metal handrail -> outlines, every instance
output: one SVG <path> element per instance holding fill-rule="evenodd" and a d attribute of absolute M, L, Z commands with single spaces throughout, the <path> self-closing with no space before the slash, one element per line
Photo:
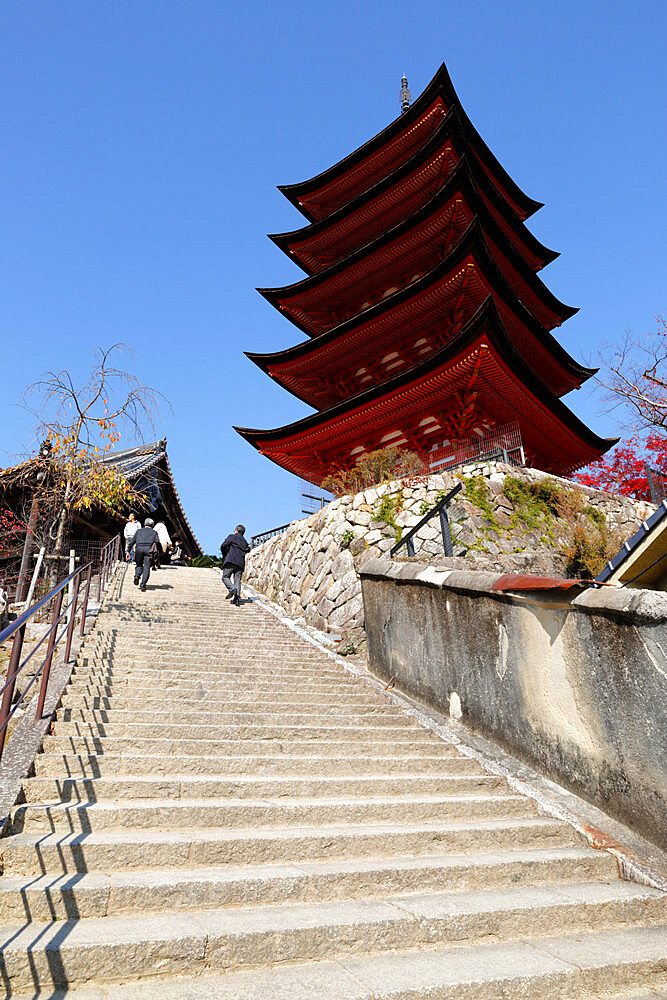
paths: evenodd
<path fill-rule="evenodd" d="M 444 552 L 446 556 L 453 556 L 453 548 L 446 507 L 461 490 L 464 484 L 459 483 L 443 498 L 405 535 L 389 550 L 392 558 L 402 545 L 406 546 L 408 554 L 411 558 L 415 553 L 413 538 L 421 528 L 429 522 L 435 515 L 439 513 Z"/>
<path fill-rule="evenodd" d="M 290 523 L 289 523 L 251 537 L 251 548 L 254 548 L 270 538 L 285 532 L 290 527 Z"/>
<path fill-rule="evenodd" d="M 93 564 L 89 562 L 81 566 L 55 586 L 48 594 L 21 614 L 17 619 L 0 632 L 0 643 L 9 639 L 13 640 L 6 679 L 0 690 L 2 701 L 0 705 L 0 760 L 3 753 L 9 721 L 23 703 L 29 690 L 41 674 L 41 681 L 37 704 L 36 719 L 42 718 L 54 652 L 62 638 L 66 637 L 64 662 L 69 664 L 79 598 L 82 594 L 80 636 L 85 634 L 86 617 L 91 588 Z M 21 663 L 21 656 L 26 628 L 28 621 L 53 600 L 54 602 L 52 621 L 47 631 Z M 46 655 L 17 701 L 12 704 L 17 677 L 46 641 Z M 111 578 L 114 562 L 119 552 L 120 540 L 119 534 L 104 547 L 108 551 L 101 566 L 98 587 L 98 600 Z M 74 586 L 72 597 L 63 610 L 62 604 L 64 592 L 70 585 Z M 68 619 L 65 627 L 58 635 L 58 627 L 63 619 Z M 81 583 L 85 573 L 85 579 L 83 589 Z"/>
<path fill-rule="evenodd" d="M 98 582 L 98 593 L 97 595 L 98 603 L 101 598 L 101 594 L 105 590 L 113 570 L 114 565 L 118 561 L 120 553 L 121 536 L 118 534 L 113 538 L 101 549 L 100 556 L 100 564 Z"/>

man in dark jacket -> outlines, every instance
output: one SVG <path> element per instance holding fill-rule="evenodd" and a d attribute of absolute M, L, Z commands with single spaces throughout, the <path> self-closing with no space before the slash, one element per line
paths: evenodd
<path fill-rule="evenodd" d="M 231 598 L 234 605 L 240 606 L 241 582 L 242 573 L 245 567 L 245 555 L 251 549 L 244 537 L 245 529 L 244 525 L 238 525 L 234 533 L 229 535 L 221 545 L 221 552 L 223 556 L 223 581 L 228 590 L 227 599 Z"/>
<path fill-rule="evenodd" d="M 160 545 L 159 537 L 153 527 L 154 521 L 150 518 L 146 518 L 143 527 L 138 530 L 132 538 L 128 547 L 128 559 L 133 547 L 135 552 L 135 565 L 134 586 L 139 585 L 141 591 L 145 591 L 151 568 L 151 549 L 154 544 Z"/>

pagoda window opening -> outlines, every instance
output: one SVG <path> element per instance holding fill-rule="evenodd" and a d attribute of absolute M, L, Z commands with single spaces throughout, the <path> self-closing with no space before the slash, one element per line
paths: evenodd
<path fill-rule="evenodd" d="M 386 443 L 397 437 L 401 437 L 403 433 L 401 430 L 394 430 L 384 435 L 380 440 L 381 445 Z"/>

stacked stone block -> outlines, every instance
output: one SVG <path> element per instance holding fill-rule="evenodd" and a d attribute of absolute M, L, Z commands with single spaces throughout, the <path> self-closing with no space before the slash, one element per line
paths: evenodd
<path fill-rule="evenodd" d="M 565 490 L 579 490 L 585 503 L 603 514 L 610 536 L 626 540 L 655 508 L 648 503 L 587 488 L 533 469 L 521 469 L 498 463 L 459 469 L 454 473 L 411 478 L 379 485 L 357 494 L 336 499 L 315 515 L 293 522 L 288 530 L 253 550 L 247 561 L 246 580 L 304 624 L 331 631 L 346 631 L 364 623 L 358 570 L 368 558 L 388 556 L 399 531 L 405 533 L 455 484 L 477 478 L 483 479 L 493 515 L 493 522 L 461 491 L 449 509 L 457 568 L 504 572 L 519 571 L 561 576 L 566 572 L 565 550 L 572 527 L 564 521 L 555 521 L 553 536 L 545 540 L 544 533 L 516 520 L 517 510 L 503 489 L 507 475 L 530 484 L 551 478 Z M 419 531 L 415 539 L 416 558 L 441 565 L 444 550 L 437 516 Z M 379 517 L 385 498 L 400 501 L 390 523 Z M 407 556 L 403 547 L 398 558 Z"/>

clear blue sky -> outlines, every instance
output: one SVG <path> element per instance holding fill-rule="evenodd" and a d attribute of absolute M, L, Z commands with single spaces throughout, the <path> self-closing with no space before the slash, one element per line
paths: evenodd
<path fill-rule="evenodd" d="M 529 224 L 541 241 L 563 254 L 542 275 L 557 297 L 581 309 L 557 334 L 576 358 L 592 356 L 600 342 L 618 339 L 626 328 L 653 330 L 655 313 L 667 311 L 664 283 L 666 254 L 665 3 L 661 2 L 480 0 L 476 4 L 440 2 L 233 3 L 198 0 L 52 0 L 5 0 L 0 11 L 0 76 L 2 80 L 2 155 L 0 159 L 0 329 L 2 333 L 0 465 L 32 446 L 30 418 L 14 406 L 25 387 L 49 367 L 88 368 L 93 348 L 122 340 L 133 346 L 135 373 L 167 394 L 175 410 L 162 427 L 183 504 L 204 549 L 211 552 L 239 519 L 254 533 L 288 521 L 299 514 L 298 481 L 257 454 L 230 427 L 274 427 L 310 412 L 255 368 L 242 351 L 276 351 L 299 341 L 300 334 L 253 290 L 293 282 L 303 274 L 265 236 L 297 227 L 303 220 L 274 187 L 308 178 L 348 153 L 396 117 L 402 72 L 416 97 L 444 59 L 471 121 L 526 193 L 546 204 Z M 585 387 L 566 401 L 600 433 L 614 433 L 614 425 Z"/>

